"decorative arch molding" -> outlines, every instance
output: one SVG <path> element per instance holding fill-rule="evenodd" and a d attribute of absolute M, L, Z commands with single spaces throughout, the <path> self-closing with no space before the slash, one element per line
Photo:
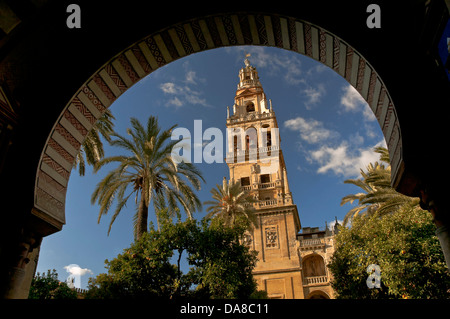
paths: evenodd
<path fill-rule="evenodd" d="M 302 256 L 302 261 L 306 260 L 310 258 L 317 257 L 315 256 L 322 258 L 324 261 L 325 263 L 325 254 L 323 252 L 319 251 L 315 251 L 311 252 Z"/>
<path fill-rule="evenodd" d="M 319 290 L 314 290 L 307 295 L 306 299 L 331 299 L 329 295 L 325 291 Z"/>
<path fill-rule="evenodd" d="M 367 60 L 346 42 L 325 29 L 305 21 L 281 15 L 253 13 L 238 13 L 202 17 L 177 24 L 150 35 L 127 48 L 111 59 L 88 79 L 67 104 L 52 129 L 42 152 L 35 179 L 34 205 L 33 212 L 49 221 L 60 230 L 65 222 L 65 198 L 69 178 L 75 157 L 86 135 L 103 112 L 122 94 L 141 79 L 157 69 L 175 60 L 191 54 L 219 47 L 245 45 L 256 45 L 278 47 L 308 56 L 330 67 L 348 81 L 362 96 L 368 103 L 377 118 L 388 146 L 391 163 L 393 181 L 402 165 L 402 143 L 400 126 L 393 102 L 382 80 Z"/>

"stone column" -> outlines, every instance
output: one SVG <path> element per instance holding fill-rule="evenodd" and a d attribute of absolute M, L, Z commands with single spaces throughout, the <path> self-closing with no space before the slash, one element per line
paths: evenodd
<path fill-rule="evenodd" d="M 450 269 L 450 216 L 448 208 L 448 201 L 445 196 L 444 191 L 441 186 L 434 185 L 435 187 L 430 186 L 424 187 L 420 190 L 420 204 L 421 208 L 430 212 L 433 217 L 433 220 L 436 226 L 436 236 L 438 237 L 448 269 Z"/>
<path fill-rule="evenodd" d="M 27 299 L 28 294 L 35 268 L 35 262 L 31 263 L 32 267 L 28 266 L 32 258 L 36 258 L 37 257 L 36 253 L 39 248 L 42 238 L 36 236 L 30 233 L 24 233 L 14 247 L 13 246 L 9 255 L 10 259 L 8 273 L 8 280 L 3 295 L 3 299 Z M 29 274 L 30 270 L 33 274 Z"/>

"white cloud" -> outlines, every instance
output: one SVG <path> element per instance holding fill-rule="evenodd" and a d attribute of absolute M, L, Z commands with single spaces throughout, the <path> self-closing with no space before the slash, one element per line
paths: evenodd
<path fill-rule="evenodd" d="M 361 135 L 357 130 L 351 134 L 344 140 L 338 141 L 341 136 L 339 132 L 326 128 L 323 122 L 311 118 L 307 119 L 299 116 L 284 122 L 284 127 L 292 131 L 299 132 L 301 140 L 300 145 L 300 149 L 303 154 L 306 161 L 316 167 L 316 173 L 321 174 L 332 174 L 346 178 L 354 178 L 359 176 L 361 168 L 365 168 L 368 164 L 379 160 L 379 155 L 373 151 L 374 147 L 379 146 L 386 146 L 385 140 L 379 135 L 373 136 L 374 134 Z M 365 136 L 373 140 L 374 137 L 381 138 L 378 143 L 369 144 L 365 141 Z M 306 147 L 306 143 L 311 145 Z M 302 146 L 302 142 L 306 142 Z"/>
<path fill-rule="evenodd" d="M 375 145 L 368 147 L 355 149 L 357 150 L 352 152 L 352 148 L 348 142 L 344 141 L 339 145 L 335 147 L 324 145 L 318 149 L 310 153 L 309 161 L 319 163 L 319 167 L 316 172 L 322 174 L 329 172 L 348 178 L 354 178 L 359 176 L 361 168 L 365 168 L 368 164 L 379 160 L 379 154 L 374 152 L 373 150 L 375 146 L 386 145 L 384 140 Z"/>
<path fill-rule="evenodd" d="M 379 126 L 377 127 L 375 126 L 379 124 L 372 125 L 367 122 L 364 122 L 364 126 L 363 124 L 365 135 L 370 138 L 375 138 L 381 134 L 382 136 Z M 377 129 L 378 128 L 378 131 Z"/>
<path fill-rule="evenodd" d="M 354 87 L 350 85 L 348 85 L 343 88 L 344 94 L 341 98 L 341 105 L 343 105 L 345 110 L 348 111 L 355 111 L 359 106 L 361 104 L 365 103 L 365 101 Z"/>
<path fill-rule="evenodd" d="M 291 119 L 284 122 L 284 126 L 289 129 L 300 133 L 300 137 L 305 141 L 311 144 L 322 142 L 331 138 L 337 137 L 339 134 L 336 132 L 325 128 L 322 122 L 312 119 L 306 119 L 302 117 L 296 117 L 298 118 Z"/>
<path fill-rule="evenodd" d="M 306 73 L 309 76 L 316 74 L 319 74 L 325 71 L 330 68 L 323 64 L 319 63 L 318 62 L 315 66 L 310 68 Z"/>
<path fill-rule="evenodd" d="M 70 274 L 67 278 L 66 281 L 67 285 L 71 288 L 81 288 L 81 277 L 87 274 L 94 274 L 91 270 L 86 268 L 82 268 L 76 264 L 71 264 L 67 266 L 64 266 L 64 269 Z"/>
<path fill-rule="evenodd" d="M 176 107 L 177 109 L 177 107 L 181 107 L 183 104 L 183 102 L 177 97 L 175 97 L 171 99 L 167 102 L 167 105 L 172 105 Z"/>
<path fill-rule="evenodd" d="M 160 85 L 160 88 L 164 93 L 169 94 L 176 94 L 178 93 L 178 89 L 175 83 L 169 82 L 168 82 Z"/>
<path fill-rule="evenodd" d="M 281 51 L 275 54 L 269 54 L 264 47 L 252 46 L 245 46 L 247 47 L 228 48 L 227 52 L 237 52 L 238 54 L 237 58 L 241 59 L 242 62 L 246 53 L 250 53 L 252 55 L 249 59 L 252 65 L 253 65 L 259 69 L 266 69 L 268 74 L 282 74 L 284 79 L 288 84 L 293 85 L 304 83 L 301 59 L 297 56 L 287 54 Z"/>
<path fill-rule="evenodd" d="M 199 105 L 208 106 L 206 99 L 198 97 L 199 96 L 192 94 L 194 95 L 186 95 L 185 97 L 188 102 L 195 105 Z"/>
<path fill-rule="evenodd" d="M 362 145 L 364 142 L 364 137 L 359 134 L 359 132 L 355 132 L 355 133 L 350 135 L 349 138 L 350 143 L 353 145 Z"/>
<path fill-rule="evenodd" d="M 191 70 L 192 71 L 188 71 L 185 76 L 185 82 L 189 84 L 195 84 L 193 85 L 197 84 L 196 79 L 196 72 Z"/>
<path fill-rule="evenodd" d="M 173 97 L 166 101 L 166 106 L 175 106 L 176 108 L 184 106 L 186 104 L 208 106 L 206 99 L 201 97 L 202 92 L 193 88 L 193 86 L 197 84 L 197 81 L 202 81 L 202 79 L 197 79 L 195 71 L 189 70 L 191 71 L 187 71 L 183 82 L 186 84 L 182 85 L 172 82 L 168 82 L 162 83 L 159 87 L 164 93 Z"/>
<path fill-rule="evenodd" d="M 304 93 L 308 99 L 304 102 L 306 109 L 310 110 L 311 109 L 313 105 L 318 103 L 325 92 L 324 86 L 321 83 L 317 88 L 309 87 L 303 90 L 303 94 Z"/>
<path fill-rule="evenodd" d="M 332 221 L 327 223 L 328 224 L 328 228 L 331 230 L 333 229 L 336 223 L 336 219 Z M 337 224 L 338 223 L 341 225 L 343 225 L 343 220 L 337 220 Z"/>
<path fill-rule="evenodd" d="M 366 121 L 375 121 L 377 120 L 375 115 L 370 107 L 366 102 L 363 108 L 363 116 Z"/>
<path fill-rule="evenodd" d="M 66 271 L 72 275 L 77 276 L 83 276 L 89 273 L 89 274 L 93 274 L 93 272 L 89 269 L 85 268 L 81 268 L 81 267 L 75 264 L 70 264 L 72 265 L 64 266 L 64 269 L 66 269 Z"/>
<path fill-rule="evenodd" d="M 368 121 L 373 121 L 377 119 L 367 103 L 356 89 L 352 85 L 348 85 L 343 88 L 343 94 L 341 97 L 340 104 L 345 112 L 362 112 L 364 119 Z"/>
<path fill-rule="evenodd" d="M 308 96 L 310 104 L 311 103 L 317 103 L 320 98 L 321 94 L 321 92 L 320 91 L 315 89 L 311 87 L 304 90 L 304 93 Z"/>

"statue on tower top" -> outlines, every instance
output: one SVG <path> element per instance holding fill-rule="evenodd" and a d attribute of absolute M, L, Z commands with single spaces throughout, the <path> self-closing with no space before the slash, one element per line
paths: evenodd
<path fill-rule="evenodd" d="M 251 55 L 249 52 L 247 55 L 246 53 L 246 59 L 244 61 L 245 66 L 248 67 L 250 66 L 250 60 L 249 62 L 248 57 L 252 56 Z"/>

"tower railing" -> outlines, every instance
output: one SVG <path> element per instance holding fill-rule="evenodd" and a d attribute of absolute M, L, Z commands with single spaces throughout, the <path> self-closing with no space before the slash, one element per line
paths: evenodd
<path fill-rule="evenodd" d="M 328 276 L 324 275 L 323 276 L 319 276 L 305 277 L 304 280 L 304 284 L 307 285 L 311 285 L 324 284 L 328 282 Z"/>
<path fill-rule="evenodd" d="M 281 148 L 277 145 L 272 145 L 270 146 L 260 147 L 256 148 L 244 149 L 237 149 L 233 151 L 235 152 L 230 152 L 226 154 L 226 162 L 231 163 L 238 163 L 242 161 L 246 162 L 250 160 L 256 160 L 261 159 L 261 156 L 271 156 L 277 154 L 271 152 L 278 152 Z"/>
<path fill-rule="evenodd" d="M 269 112 L 261 113 L 252 113 L 244 116 L 238 117 L 235 115 L 227 119 L 227 124 L 232 124 L 253 120 L 265 119 L 275 117 L 275 112 L 273 111 L 267 111 Z"/>
<path fill-rule="evenodd" d="M 275 199 L 270 199 L 272 200 L 262 200 L 256 201 L 252 203 L 245 203 L 244 206 L 249 206 L 253 205 L 254 208 L 268 207 L 272 206 L 276 206 L 278 203 L 279 202 Z"/>
<path fill-rule="evenodd" d="M 299 240 L 300 245 L 299 250 L 304 252 L 306 251 L 322 249 L 325 249 L 326 245 L 326 243 L 325 238 L 314 238 L 310 239 L 303 239 Z"/>
<path fill-rule="evenodd" d="M 270 200 L 264 200 L 256 202 L 257 206 L 262 207 L 273 206 L 277 205 L 277 201 L 276 199 L 272 199 Z"/>
<path fill-rule="evenodd" d="M 271 188 L 276 186 L 276 182 L 270 182 L 266 183 L 259 183 L 258 186 L 259 189 L 264 189 Z"/>
<path fill-rule="evenodd" d="M 303 248 L 317 246 L 321 246 L 325 245 L 325 239 L 323 238 L 313 238 L 309 239 L 304 239 L 300 240 L 300 247 L 305 247 Z"/>

